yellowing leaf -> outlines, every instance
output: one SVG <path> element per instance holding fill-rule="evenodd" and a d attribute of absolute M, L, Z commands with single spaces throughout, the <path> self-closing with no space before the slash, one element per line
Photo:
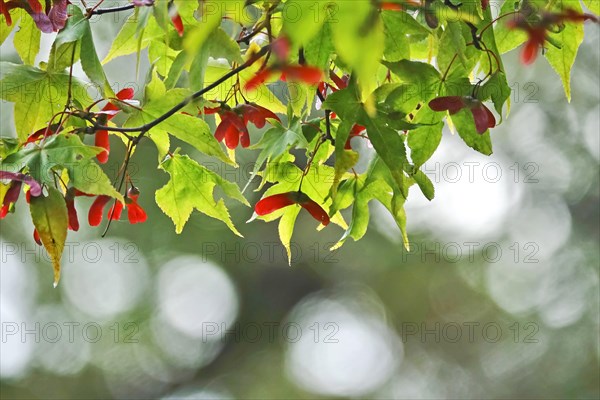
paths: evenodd
<path fill-rule="evenodd" d="M 32 197 L 30 203 L 30 210 L 33 223 L 39 235 L 41 240 L 51 259 L 54 271 L 54 286 L 56 287 L 60 278 L 60 270 L 61 266 L 60 262 L 67 234 L 68 224 L 68 217 L 66 205 L 64 198 L 60 192 L 53 187 L 48 186 L 48 196 Z"/>

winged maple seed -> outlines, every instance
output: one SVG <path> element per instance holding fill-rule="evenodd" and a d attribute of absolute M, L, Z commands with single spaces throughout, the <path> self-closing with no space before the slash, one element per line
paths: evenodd
<path fill-rule="evenodd" d="M 314 218 L 325 226 L 329 225 L 330 219 L 328 213 L 317 203 L 302 192 L 297 191 L 293 192 L 282 193 L 266 197 L 259 201 L 255 206 L 255 211 L 257 215 L 262 216 L 270 214 L 278 210 L 295 204 L 299 205 L 310 213 Z"/>
<path fill-rule="evenodd" d="M 44 8 L 38 0 L 12 0 L 7 2 L 0 0 L 0 12 L 4 15 L 7 25 L 12 25 L 12 19 L 10 13 L 10 9 L 20 8 L 24 10 L 33 18 L 34 22 L 40 31 L 47 33 L 57 32 L 65 26 L 67 19 L 67 6 L 69 2 L 66 0 L 52 0 L 52 6 L 48 0 L 45 13 Z"/>
<path fill-rule="evenodd" d="M 215 132 L 215 137 L 220 143 L 224 140 L 227 147 L 232 150 L 238 147 L 239 143 L 244 148 L 250 147 L 250 136 L 246 125 L 251 122 L 259 129 L 264 127 L 268 119 L 280 121 L 279 117 L 271 111 L 254 103 L 247 103 L 236 106 L 232 109 L 223 103 L 220 107 L 212 108 L 204 108 L 204 113 L 208 115 L 213 114 L 219 114 L 221 121 Z"/>
<path fill-rule="evenodd" d="M 310 85 L 318 85 L 323 79 L 323 71 L 316 67 L 305 65 L 290 65 L 288 59 L 290 47 L 289 40 L 285 37 L 281 37 L 271 43 L 271 48 L 277 59 L 277 61 L 270 66 L 261 68 L 252 78 L 245 83 L 244 89 L 248 91 L 254 90 L 271 78 L 278 75 L 280 80 L 288 82 L 301 82 Z"/>
<path fill-rule="evenodd" d="M 8 213 L 14 210 L 14 206 L 18 199 L 24 182 L 29 188 L 27 192 L 28 196 L 32 196 L 36 197 L 42 195 L 42 190 L 41 185 L 30 176 L 20 173 L 16 173 L 5 171 L 0 171 L 0 180 L 8 180 L 10 181 L 8 189 L 4 196 L 0 210 L 0 220 L 6 217 Z"/>
<path fill-rule="evenodd" d="M 147 214 L 138 203 L 138 198 L 140 193 L 138 188 L 132 186 L 128 191 L 125 200 L 125 206 L 127 209 L 127 215 L 128 219 L 131 224 L 144 223 L 147 219 Z M 96 198 L 89 210 L 88 219 L 90 226 L 99 226 L 103 219 L 104 210 L 106 205 L 112 198 L 108 196 L 102 195 Z M 119 220 L 122 214 L 124 204 L 117 200 L 114 205 L 109 210 L 107 214 L 107 219 L 112 220 Z"/>
<path fill-rule="evenodd" d="M 182 20 L 179 14 L 176 6 L 173 1 L 171 1 L 168 6 L 168 13 L 172 23 L 175 28 L 175 29 L 180 37 L 183 36 L 184 32 L 184 28 Z"/>
<path fill-rule="evenodd" d="M 496 121 L 492 112 L 479 100 L 470 96 L 447 96 L 443 97 L 439 97 L 432 100 L 429 103 L 430 108 L 435 111 L 448 111 L 451 116 L 463 109 L 469 109 L 474 117 L 475 124 L 478 134 L 484 134 L 487 130 L 496 126 Z"/>
<path fill-rule="evenodd" d="M 558 26 L 567 21 L 572 22 L 580 22 L 591 21 L 596 23 L 600 22 L 597 17 L 589 14 L 579 13 L 571 9 L 567 9 L 559 13 L 543 12 L 532 17 L 527 17 L 520 13 L 516 15 L 514 19 L 507 22 L 507 26 L 511 29 L 520 29 L 527 33 L 528 38 L 521 52 L 521 62 L 525 65 L 532 64 L 536 59 L 540 49 L 542 49 L 547 41 L 551 43 L 549 33 L 553 27 Z"/>

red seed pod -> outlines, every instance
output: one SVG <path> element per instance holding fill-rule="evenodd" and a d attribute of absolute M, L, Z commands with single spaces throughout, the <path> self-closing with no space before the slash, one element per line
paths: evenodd
<path fill-rule="evenodd" d="M 266 197 L 255 204 L 255 213 L 260 216 L 264 216 L 283 208 L 294 204 L 298 204 L 310 213 L 313 217 L 324 225 L 328 225 L 330 221 L 328 214 L 320 205 L 311 199 L 305 194 L 301 192 L 287 192 Z"/>
<path fill-rule="evenodd" d="M 91 226 L 98 226 L 102 223 L 103 212 L 106 205 L 112 198 L 108 196 L 102 195 L 96 198 L 92 204 L 89 211 L 88 217 L 88 221 Z"/>
<path fill-rule="evenodd" d="M 25 143 L 27 144 L 29 143 L 33 143 L 45 137 L 47 137 L 55 134 L 55 131 L 48 127 L 44 127 L 31 134 L 27 139 Z"/>
<path fill-rule="evenodd" d="M 267 215 L 280 209 L 291 205 L 296 204 L 296 192 L 288 192 L 274 195 L 267 197 L 259 201 L 255 206 L 255 211 L 257 215 L 262 216 Z"/>
<path fill-rule="evenodd" d="M 352 150 L 351 143 L 350 144 L 351 139 L 357 136 L 360 136 L 362 132 L 366 129 L 363 125 L 355 124 L 352 129 L 346 142 L 344 148 L 347 150 Z"/>
<path fill-rule="evenodd" d="M 251 121 L 256 127 L 260 129 L 264 127 L 266 123 L 267 119 L 274 119 L 280 121 L 279 117 L 271 111 L 263 107 L 253 103 L 248 104 L 244 104 L 240 105 L 236 108 L 243 116 L 245 126 Z"/>
<path fill-rule="evenodd" d="M 429 102 L 429 107 L 434 111 L 440 112 L 441 111 L 449 111 L 450 114 L 454 114 L 466 107 L 466 105 L 463 96 L 447 96 L 443 97 L 439 97 L 434 99 Z"/>
<path fill-rule="evenodd" d="M 522 64 L 527 65 L 534 63 L 536 59 L 540 49 L 543 45 L 543 40 L 541 43 L 535 39 L 529 39 L 525 44 L 521 52 L 520 56 L 520 60 Z"/>
<path fill-rule="evenodd" d="M 311 200 L 306 202 L 300 203 L 300 205 L 312 215 L 316 220 L 320 222 L 325 226 L 326 226 L 330 223 L 330 219 L 326 211 L 318 204 L 315 201 Z"/>
<path fill-rule="evenodd" d="M 478 133 L 481 134 L 485 133 L 489 128 L 495 127 L 496 123 L 495 117 L 487 107 L 479 101 L 479 104 L 471 108 L 471 111 L 473 115 L 476 127 Z"/>
<path fill-rule="evenodd" d="M 271 47 L 272 50 L 275 55 L 280 61 L 285 62 L 289 58 L 289 54 L 291 45 L 289 41 L 286 37 L 281 37 L 276 40 L 272 42 Z"/>
<path fill-rule="evenodd" d="M 40 246 L 42 246 L 43 245 L 41 239 L 37 230 L 37 229 L 34 228 L 33 233 L 33 237 L 35 242 Z"/>
<path fill-rule="evenodd" d="M 43 12 L 43 10 L 42 6 L 38 0 L 27 0 L 28 3 L 32 10 L 34 14 L 38 14 Z"/>
<path fill-rule="evenodd" d="M 179 35 L 179 36 L 183 36 L 184 32 L 184 28 L 182 20 L 179 14 L 175 12 L 175 14 L 171 16 L 171 20 L 175 28 Z"/>
<path fill-rule="evenodd" d="M 103 148 L 104 150 L 96 156 L 97 160 L 101 163 L 107 163 L 110 150 L 110 144 L 109 135 L 108 131 L 104 130 L 98 130 L 95 135 L 95 146 Z"/>
<path fill-rule="evenodd" d="M 338 76 L 332 71 L 330 71 L 330 78 L 336 85 L 339 90 L 343 89 L 347 87 L 347 81 L 346 81 Z"/>
<path fill-rule="evenodd" d="M 134 89 L 132 88 L 125 88 L 116 93 L 116 98 L 122 101 L 129 100 L 131 100 L 134 96 Z M 102 111 L 118 111 L 121 109 L 120 108 L 111 102 L 108 102 L 102 109 Z M 113 118 L 115 114 L 113 114 L 108 116 L 109 120 Z"/>
<path fill-rule="evenodd" d="M 123 203 L 119 202 L 121 201 L 116 201 L 114 205 L 110 208 L 107 214 L 107 218 L 111 220 L 119 220 L 121 216 L 123 208 Z"/>
<path fill-rule="evenodd" d="M 5 194 L 2 205 L 2 209 L 0 211 L 0 219 L 4 218 L 8 213 L 10 209 L 11 204 L 16 203 L 19 197 L 21 190 L 22 185 L 22 181 L 13 180 L 11 183 L 9 188 Z"/>
<path fill-rule="evenodd" d="M 78 217 L 74 202 L 74 198 L 68 195 L 67 195 L 65 199 L 68 213 L 68 228 L 73 231 L 78 231 L 79 229 L 79 224 Z"/>
<path fill-rule="evenodd" d="M 246 91 L 250 91 L 254 90 L 267 81 L 274 72 L 269 68 L 264 68 L 256 73 L 252 78 L 245 83 L 244 88 Z"/>
<path fill-rule="evenodd" d="M 282 68 L 282 72 L 281 79 L 284 81 L 298 82 L 302 82 L 311 85 L 315 85 L 323 80 L 323 73 L 320 69 L 315 67 L 302 65 L 296 66 L 286 66 Z"/>
<path fill-rule="evenodd" d="M 132 203 L 127 204 L 127 211 L 128 219 L 131 224 L 142 223 L 147 220 L 147 214 L 140 205 L 135 201 L 130 202 Z"/>

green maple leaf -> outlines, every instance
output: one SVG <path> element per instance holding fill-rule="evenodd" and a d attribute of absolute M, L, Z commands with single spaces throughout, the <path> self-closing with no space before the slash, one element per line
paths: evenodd
<path fill-rule="evenodd" d="M 62 72 L 45 71 L 31 66 L 0 62 L 0 98 L 15 103 L 14 114 L 15 125 L 19 139 L 23 142 L 30 134 L 43 127 L 48 125 L 53 116 L 59 112 L 63 111 L 68 97 L 69 75 Z M 90 104 L 90 99 L 84 86 L 76 79 L 71 80 L 73 100 L 83 104 Z"/>
<path fill-rule="evenodd" d="M 101 152 L 101 148 L 84 145 L 77 135 L 61 133 L 48 138 L 38 146 L 29 146 L 6 157 L 0 164 L 1 169 L 13 171 L 18 171 L 26 166 L 28 173 L 37 181 L 51 186 L 55 184 L 56 174 L 60 175 L 61 169 L 66 169 L 71 182 L 74 187 L 85 193 L 95 195 L 107 195 L 123 201 L 122 195 L 117 192 L 104 172 L 94 161 L 94 157 Z"/>
<path fill-rule="evenodd" d="M 274 126 L 264 133 L 260 141 L 251 147 L 253 149 L 262 149 L 257 158 L 254 169 L 250 178 L 243 190 L 244 192 L 248 186 L 256 175 L 265 162 L 269 162 L 276 159 L 280 156 L 288 151 L 292 147 L 307 148 L 308 143 L 302 132 L 301 120 L 295 116 L 290 122 L 288 128 L 276 121 L 272 121 Z"/>
<path fill-rule="evenodd" d="M 407 197 L 407 187 L 404 169 L 408 163 L 404 141 L 397 130 L 413 128 L 412 124 L 406 123 L 397 118 L 389 118 L 380 109 L 375 117 L 368 114 L 360 100 L 355 87 L 351 84 L 348 88 L 329 95 L 323 106 L 334 111 L 344 120 L 358 123 L 366 127 L 368 136 L 377 153 L 388 167 L 402 194 Z M 338 148 L 338 156 L 341 150 Z"/>
<path fill-rule="evenodd" d="M 236 184 L 225 180 L 215 173 L 207 169 L 185 155 L 181 155 L 177 153 L 168 158 L 161 164 L 160 168 L 169 173 L 171 178 L 167 184 L 156 192 L 156 202 L 163 212 L 173 220 L 178 234 L 182 232 L 185 225 L 194 209 L 211 217 L 222 221 L 238 236 L 242 236 L 235 227 L 230 217 L 227 207 L 222 198 L 215 202 L 213 195 L 214 186 L 220 187 L 226 195 L 245 205 L 249 205 Z"/>
<path fill-rule="evenodd" d="M 353 203 L 352 213 L 352 219 L 347 229 L 342 237 L 332 249 L 336 249 L 342 246 L 348 238 L 358 241 L 364 236 L 367 230 L 370 218 L 369 203 L 373 200 L 377 200 L 387 208 L 394 218 L 401 232 L 404 245 L 408 250 L 409 246 L 408 237 L 406 231 L 406 214 L 404 208 L 405 198 L 395 185 L 389 170 L 379 157 L 375 157 L 371 163 L 368 171 L 357 178 L 353 176 L 346 187 L 354 192 L 353 193 L 346 189 L 344 202 L 348 206 Z M 353 196 L 353 202 L 349 200 Z"/>

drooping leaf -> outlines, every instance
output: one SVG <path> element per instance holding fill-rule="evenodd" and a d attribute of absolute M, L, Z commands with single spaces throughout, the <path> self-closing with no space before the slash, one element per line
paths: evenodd
<path fill-rule="evenodd" d="M 48 196 L 44 196 L 32 197 L 30 201 L 30 210 L 33 223 L 46 250 L 52 262 L 54 271 L 54 286 L 56 287 L 60 279 L 61 261 L 62 255 L 67 234 L 68 222 L 68 217 L 66 204 L 63 196 L 58 190 L 51 186 L 48 186 Z"/>
<path fill-rule="evenodd" d="M 550 45 L 545 55 L 552 68 L 557 72 L 562 81 L 567 99 L 570 103 L 571 97 L 571 71 L 579 48 L 583 41 L 584 33 L 583 23 L 579 22 L 565 22 L 565 27 L 559 32 L 550 34 L 551 38 L 560 43 L 561 48 Z M 581 5 L 577 2 L 565 2 L 564 7 L 561 0 L 559 9 L 564 9 L 568 8 L 573 10 L 578 13 L 582 13 Z"/>
<path fill-rule="evenodd" d="M 443 125 L 441 121 L 443 114 L 432 111 L 428 106 L 424 106 L 417 115 L 418 122 L 422 124 L 419 128 L 412 130 L 408 133 L 407 143 L 411 151 L 410 157 L 416 168 L 420 168 L 433 154 L 441 142 Z"/>
<path fill-rule="evenodd" d="M 476 129 L 473 114 L 467 109 L 463 109 L 450 117 L 459 135 L 469 147 L 485 155 L 492 155 L 492 145 L 489 130 L 482 134 L 479 134 Z"/>

